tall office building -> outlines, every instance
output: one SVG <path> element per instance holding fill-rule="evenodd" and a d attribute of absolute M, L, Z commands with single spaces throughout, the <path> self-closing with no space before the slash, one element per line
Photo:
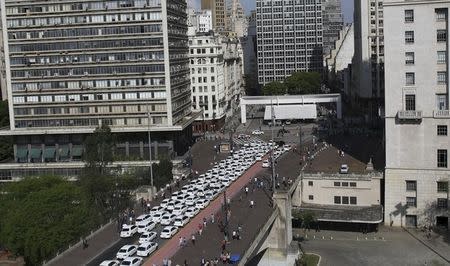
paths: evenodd
<path fill-rule="evenodd" d="M 327 57 L 335 47 L 335 43 L 339 38 L 340 32 L 343 28 L 343 18 L 341 8 L 341 0 L 322 0 L 322 6 L 323 28 L 323 49 L 324 57 Z"/>
<path fill-rule="evenodd" d="M 360 108 L 368 115 L 367 119 L 373 121 L 379 115 L 383 108 L 384 86 L 384 45 L 383 0 L 361 0 L 359 1 L 354 1 L 354 26 L 355 50 L 352 65 L 352 88 L 349 96 L 352 104 Z"/>
<path fill-rule="evenodd" d="M 260 0 L 256 0 L 257 35 L 258 82 L 263 85 L 273 81 L 277 81 L 283 80 L 294 72 L 299 71 L 315 71 L 322 72 L 323 68 L 322 46 L 323 44 L 322 35 L 322 15 L 321 0 L 296 0 L 292 1 Z"/>
<path fill-rule="evenodd" d="M 80 148 L 72 149 L 83 143 L 83 138 L 101 124 L 109 124 L 113 132 L 120 133 L 126 145 L 123 149 L 123 158 L 134 157 L 146 158 L 142 142 L 146 142 L 145 132 L 150 128 L 155 132 L 154 139 L 168 145 L 170 151 L 181 153 L 185 150 L 180 142 L 181 138 L 189 139 L 192 119 L 191 112 L 186 5 L 186 1 L 176 0 L 79 1 L 73 2 L 19 0 L 5 0 L 0 2 L 8 97 L 10 106 L 10 131 L 1 133 L 15 136 L 14 152 L 16 162 L 40 162 L 66 160 L 70 161 L 76 157 L 80 157 Z M 136 148 L 128 146 L 136 142 Z"/>
<path fill-rule="evenodd" d="M 202 10 L 207 9 L 212 11 L 213 29 L 217 32 L 224 32 L 226 28 L 225 21 L 225 1 L 223 0 L 201 0 L 201 8 Z"/>
<path fill-rule="evenodd" d="M 449 17 L 450 1 L 412 1 L 384 0 L 385 33 L 384 31 L 386 55 L 385 60 L 386 75 L 385 92 L 386 161 L 385 180 L 385 222 L 397 226 L 417 226 L 428 225 L 449 227 L 449 189 L 450 175 L 448 153 L 450 149 L 449 128 L 450 124 L 448 75 L 449 71 Z"/>

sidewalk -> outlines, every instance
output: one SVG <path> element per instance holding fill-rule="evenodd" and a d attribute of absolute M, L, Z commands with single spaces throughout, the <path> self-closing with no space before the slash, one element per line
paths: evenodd
<path fill-rule="evenodd" d="M 409 233 L 413 237 L 431 250 L 449 263 L 450 263 L 450 232 L 448 231 L 442 235 L 431 231 L 430 237 L 427 237 L 425 232 L 423 232 L 419 229 L 406 229 L 405 227 L 405 231 Z"/>

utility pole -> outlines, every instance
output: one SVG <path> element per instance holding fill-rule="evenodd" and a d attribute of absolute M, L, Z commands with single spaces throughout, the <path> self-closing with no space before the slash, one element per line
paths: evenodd
<path fill-rule="evenodd" d="M 149 152 L 150 170 L 150 178 L 151 186 L 152 196 L 153 198 L 154 186 L 153 175 L 152 160 L 151 143 L 150 123 L 150 112 L 147 105 L 148 117 L 148 144 Z"/>
<path fill-rule="evenodd" d="M 300 154 L 302 154 L 303 145 L 302 144 L 302 133 L 303 135 L 302 130 L 302 126 L 300 121 L 299 128 L 299 146 Z"/>
<path fill-rule="evenodd" d="M 272 173 L 272 177 L 273 185 L 272 183 L 273 189 L 274 194 L 275 192 L 276 185 L 275 174 L 275 169 L 274 152 L 275 144 L 274 135 L 275 117 L 273 103 L 271 98 L 271 118 L 272 122 L 271 133 L 272 142 L 271 153 L 271 159 Z"/>
<path fill-rule="evenodd" d="M 225 220 L 224 227 L 224 236 L 227 241 L 228 241 L 229 235 L 229 229 L 228 212 L 228 205 L 227 201 L 226 190 L 224 190 L 224 216 Z"/>

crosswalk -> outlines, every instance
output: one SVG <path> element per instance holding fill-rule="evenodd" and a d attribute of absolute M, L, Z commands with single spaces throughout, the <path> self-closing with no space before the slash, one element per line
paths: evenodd
<path fill-rule="evenodd" d="M 233 142 L 237 145 L 241 145 L 241 146 L 245 144 L 245 143 L 256 142 L 260 141 L 264 142 L 263 140 L 256 136 L 250 136 L 250 138 L 246 139 L 242 139 L 234 137 L 233 140 Z"/>

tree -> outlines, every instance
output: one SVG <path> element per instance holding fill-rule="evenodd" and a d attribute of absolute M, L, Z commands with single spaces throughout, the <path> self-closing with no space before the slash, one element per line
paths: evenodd
<path fill-rule="evenodd" d="M 265 85 L 262 90 L 264 95 L 283 95 L 287 93 L 288 89 L 285 84 L 278 81 L 274 81 Z"/>
<path fill-rule="evenodd" d="M 3 244 L 16 255 L 24 257 L 27 265 L 40 265 L 44 259 L 47 259 L 69 244 L 77 241 L 95 225 L 95 220 L 92 219 L 94 211 L 90 206 L 85 195 L 81 189 L 73 183 L 58 177 L 46 176 L 48 177 L 29 178 L 5 186 L 0 196 L 1 201 L 0 210 L 2 214 L 0 218 L 0 238 Z"/>
<path fill-rule="evenodd" d="M 306 211 L 302 212 L 295 212 L 293 215 L 294 218 L 298 220 L 301 220 L 301 227 L 305 228 L 303 229 L 305 230 L 310 229 L 312 225 L 316 222 L 316 218 L 313 212 L 311 211 Z"/>
<path fill-rule="evenodd" d="M 11 159 L 13 158 L 13 148 L 12 137 L 10 136 L 0 136 L 0 161 Z M 0 128 L 7 127 L 9 127 L 9 115 L 8 102 L 6 101 L 0 101 Z"/>
<path fill-rule="evenodd" d="M 295 72 L 284 81 L 287 87 L 288 92 L 292 95 L 305 94 L 314 94 L 320 92 L 321 82 L 321 77 L 320 73 L 316 72 Z"/>
<path fill-rule="evenodd" d="M 85 147 L 86 151 L 84 159 L 87 167 L 99 173 L 103 173 L 107 165 L 113 161 L 113 153 L 115 145 L 115 139 L 113 135 L 109 126 L 105 124 L 100 125 L 102 126 L 96 128 L 93 134 L 87 137 L 85 141 Z"/>
<path fill-rule="evenodd" d="M 154 163 L 152 167 L 153 169 L 154 182 L 154 186 L 158 188 L 164 187 L 167 184 L 173 180 L 173 175 L 172 173 L 173 165 L 172 161 L 168 158 L 167 157 L 163 157 L 159 159 L 159 164 Z"/>

